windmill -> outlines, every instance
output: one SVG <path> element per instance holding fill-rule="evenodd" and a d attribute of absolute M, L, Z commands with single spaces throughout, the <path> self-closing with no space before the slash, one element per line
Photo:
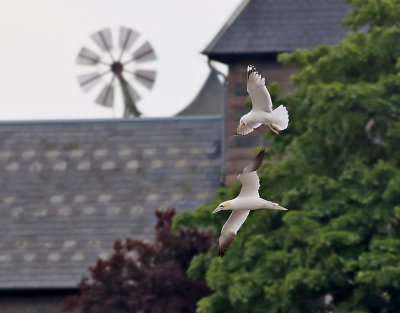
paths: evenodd
<path fill-rule="evenodd" d="M 134 81 L 151 90 L 155 82 L 156 74 L 155 70 L 144 69 L 140 69 L 142 63 L 148 62 L 156 60 L 156 55 L 150 43 L 146 41 L 135 48 L 133 52 L 129 52 L 134 45 L 139 41 L 140 34 L 134 30 L 126 27 L 121 26 L 119 32 L 118 48 L 114 50 L 112 39 L 112 34 L 109 28 L 100 30 L 91 35 L 93 41 L 101 51 L 101 55 L 85 47 L 82 47 L 77 57 L 76 64 L 96 67 L 96 70 L 89 73 L 78 76 L 78 80 L 81 87 L 86 93 L 101 82 L 104 84 L 100 92 L 95 100 L 96 103 L 107 107 L 114 107 L 115 86 L 117 80 L 122 93 L 122 97 L 124 104 L 124 117 L 135 116 L 140 116 L 141 114 L 137 108 L 136 103 L 141 99 L 140 95 L 132 85 L 130 81 Z"/>

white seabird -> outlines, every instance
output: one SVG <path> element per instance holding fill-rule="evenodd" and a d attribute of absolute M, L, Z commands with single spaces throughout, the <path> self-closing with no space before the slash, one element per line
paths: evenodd
<path fill-rule="evenodd" d="M 281 105 L 272 111 L 272 101 L 269 93 L 265 85 L 265 78 L 262 78 L 254 66 L 249 65 L 247 69 L 247 91 L 249 94 L 252 101 L 252 110 L 248 113 L 241 117 L 239 125 L 236 132 L 236 135 L 245 135 L 252 132 L 255 129 L 264 124 L 270 128 L 274 132 L 279 135 L 279 131 L 286 129 L 288 125 L 289 119 L 288 113 L 286 107 Z"/>
<path fill-rule="evenodd" d="M 222 203 L 211 213 L 215 213 L 224 210 L 231 210 L 232 212 L 228 219 L 222 228 L 219 243 L 218 252 L 219 256 L 223 256 L 226 252 L 229 246 L 235 238 L 237 232 L 246 219 L 249 214 L 250 210 L 267 209 L 288 210 L 276 203 L 260 198 L 258 190 L 260 186 L 259 178 L 256 172 L 262 164 L 265 151 L 264 147 L 249 165 L 244 168 L 241 174 L 239 174 L 238 178 L 242 185 L 241 191 L 237 197 L 231 200 Z"/>

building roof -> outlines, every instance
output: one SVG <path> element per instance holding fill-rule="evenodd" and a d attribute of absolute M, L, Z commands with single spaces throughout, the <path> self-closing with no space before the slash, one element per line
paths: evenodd
<path fill-rule="evenodd" d="M 252 0 L 243 2 L 221 30 L 203 52 L 212 59 L 222 60 L 243 55 L 257 55 L 274 54 L 302 48 L 312 48 L 321 44 L 335 44 L 345 36 L 345 31 L 342 26 L 342 21 L 351 7 L 342 0 Z"/>
<path fill-rule="evenodd" d="M 88 266 L 94 265 L 98 257 L 104 257 L 112 251 L 112 245 L 116 238 L 152 238 L 155 209 L 173 206 L 179 211 L 193 209 L 212 200 L 220 182 L 221 166 L 221 118 L 204 116 L 156 119 L 105 120 L 87 121 L 0 123 L 0 278 L 0 289 L 53 288 L 66 288 L 75 287 L 81 276 L 88 273 Z"/>
<path fill-rule="evenodd" d="M 218 77 L 218 72 L 212 67 L 210 67 L 210 73 L 202 87 L 194 99 L 190 104 L 177 114 L 179 116 L 204 115 L 204 114 L 211 115 L 222 115 L 224 106 L 224 85 L 220 81 Z"/>

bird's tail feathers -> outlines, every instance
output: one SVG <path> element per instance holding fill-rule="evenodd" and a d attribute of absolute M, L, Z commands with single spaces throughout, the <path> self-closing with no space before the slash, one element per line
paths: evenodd
<path fill-rule="evenodd" d="M 266 202 L 263 203 L 265 203 L 265 207 L 269 209 L 282 210 L 289 210 L 287 209 L 286 208 L 281 206 L 277 203 L 276 203 L 266 200 L 262 199 Z"/>
<path fill-rule="evenodd" d="M 275 204 L 273 208 L 273 209 L 280 210 L 288 210 L 288 209 L 281 206 L 277 204 Z"/>
<path fill-rule="evenodd" d="M 285 106 L 281 105 L 280 106 L 273 110 L 271 113 L 273 117 L 272 118 L 272 125 L 276 128 L 280 130 L 283 130 L 287 128 L 288 126 L 289 121 L 289 117 L 288 112 Z"/>

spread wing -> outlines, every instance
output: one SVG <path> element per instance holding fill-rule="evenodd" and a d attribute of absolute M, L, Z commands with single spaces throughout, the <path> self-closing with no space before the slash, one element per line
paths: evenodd
<path fill-rule="evenodd" d="M 219 256 L 224 256 L 227 250 L 230 245 L 234 240 L 236 236 L 237 232 L 246 219 L 249 214 L 250 210 L 242 210 L 240 211 L 233 211 L 226 222 L 222 228 L 221 233 L 219 240 L 218 252 Z"/>
<path fill-rule="evenodd" d="M 263 162 L 265 151 L 264 147 L 257 155 L 253 161 L 249 165 L 244 168 L 242 172 L 238 177 L 239 181 L 242 183 L 242 187 L 238 197 L 254 197 L 258 199 L 259 195 L 258 191 L 260 186 L 259 179 L 256 171 L 259 169 Z"/>
<path fill-rule="evenodd" d="M 265 85 L 265 78 L 262 78 L 260 74 L 259 74 L 254 66 L 249 65 L 247 69 L 247 90 L 249 94 L 252 101 L 253 110 L 258 111 L 265 111 L 269 113 L 272 111 L 272 101 L 269 93 Z"/>
<path fill-rule="evenodd" d="M 259 197 L 259 193 L 258 191 L 260 186 L 259 179 L 259 178 L 256 171 L 249 173 L 245 174 L 241 174 L 239 177 L 240 182 L 242 183 L 242 187 L 238 197 L 244 198 L 245 197 L 257 198 Z"/>

